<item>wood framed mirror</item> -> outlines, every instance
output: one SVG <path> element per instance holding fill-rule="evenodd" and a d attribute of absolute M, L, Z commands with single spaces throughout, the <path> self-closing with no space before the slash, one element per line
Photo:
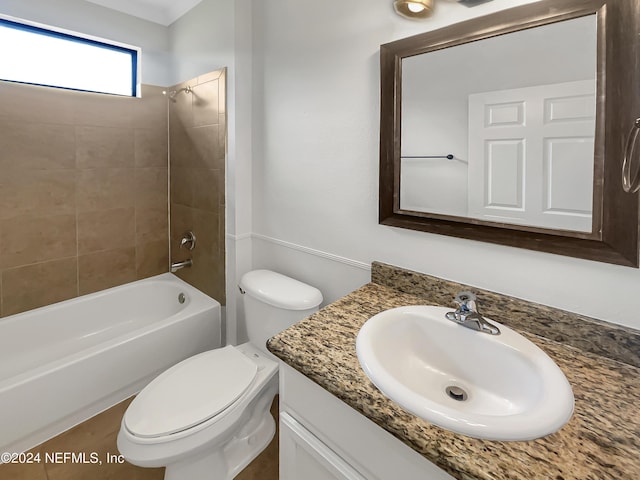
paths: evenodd
<path fill-rule="evenodd" d="M 626 141 L 640 112 L 640 39 L 640 0 L 542 0 L 380 46 L 381 82 L 379 224 L 393 226 L 611 263 L 638 267 L 638 193 L 624 193 L 621 180 Z"/>

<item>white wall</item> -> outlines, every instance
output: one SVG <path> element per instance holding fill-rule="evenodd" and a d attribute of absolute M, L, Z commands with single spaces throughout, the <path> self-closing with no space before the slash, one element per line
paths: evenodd
<path fill-rule="evenodd" d="M 366 281 L 358 262 L 382 261 L 640 329 L 636 298 L 640 287 L 640 272 L 635 269 L 377 225 L 379 94 L 378 45 L 462 20 L 466 17 L 530 2 L 526 0 L 496 0 L 468 10 L 451 1 L 439 0 L 435 16 L 423 23 L 401 19 L 393 13 L 390 0 L 368 0 L 308 2 L 293 0 L 265 0 L 255 3 L 254 24 L 256 118 L 253 149 L 253 198 L 254 266 L 268 266 L 309 278 L 318 257 L 311 252 L 323 252 L 322 261 L 330 265 L 313 272 L 313 284 L 336 297 L 335 283 L 353 284 Z M 342 263 L 342 257 L 356 263 Z"/>
<path fill-rule="evenodd" d="M 142 47 L 142 83 L 163 86 L 170 85 L 170 49 L 169 38 L 166 27 L 90 3 L 82 0 L 24 0 L 20 1 L 10 0 L 0 0 L 0 13 L 15 17 L 119 42 Z"/>
<path fill-rule="evenodd" d="M 234 62 L 234 49 L 235 13 L 233 0 L 204 0 L 168 27 L 169 32 L 172 56 L 171 74 L 173 79 L 170 83 L 175 84 L 202 74 L 225 67 L 232 67 Z"/>

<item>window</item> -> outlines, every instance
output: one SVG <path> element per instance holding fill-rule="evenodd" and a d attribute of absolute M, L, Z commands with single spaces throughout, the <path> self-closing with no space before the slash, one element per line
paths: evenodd
<path fill-rule="evenodd" d="M 128 96 L 138 96 L 138 64 L 140 52 L 138 48 L 120 44 L 110 43 L 94 38 L 84 37 L 38 25 L 0 18 L 0 79 L 10 81 L 70 89 Z"/>

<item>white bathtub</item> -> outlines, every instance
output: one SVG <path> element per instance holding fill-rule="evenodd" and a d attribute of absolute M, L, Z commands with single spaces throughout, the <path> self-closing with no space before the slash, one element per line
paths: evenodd
<path fill-rule="evenodd" d="M 158 276 L 0 319 L 0 452 L 20 452 L 39 444 L 138 392 L 155 376 L 180 360 L 221 345 L 220 304 L 171 274 L 167 273 Z M 180 304 L 179 295 L 184 294 L 184 302 Z"/>

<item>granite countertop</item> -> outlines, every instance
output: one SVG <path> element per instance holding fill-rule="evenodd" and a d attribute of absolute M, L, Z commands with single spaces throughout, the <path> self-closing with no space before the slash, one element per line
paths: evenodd
<path fill-rule="evenodd" d="M 269 340 L 268 348 L 279 358 L 367 417 L 455 478 L 465 480 L 529 480 L 533 479 L 558 480 L 636 480 L 640 478 L 640 417 L 637 403 L 640 398 L 640 368 L 521 330 L 522 334 L 543 349 L 562 369 L 574 389 L 575 411 L 572 418 L 560 431 L 541 439 L 519 442 L 484 441 L 446 431 L 409 413 L 380 393 L 361 369 L 356 355 L 355 342 L 358 331 L 367 319 L 382 311 L 399 306 L 426 304 L 424 296 L 405 293 L 386 285 L 369 283 Z"/>

